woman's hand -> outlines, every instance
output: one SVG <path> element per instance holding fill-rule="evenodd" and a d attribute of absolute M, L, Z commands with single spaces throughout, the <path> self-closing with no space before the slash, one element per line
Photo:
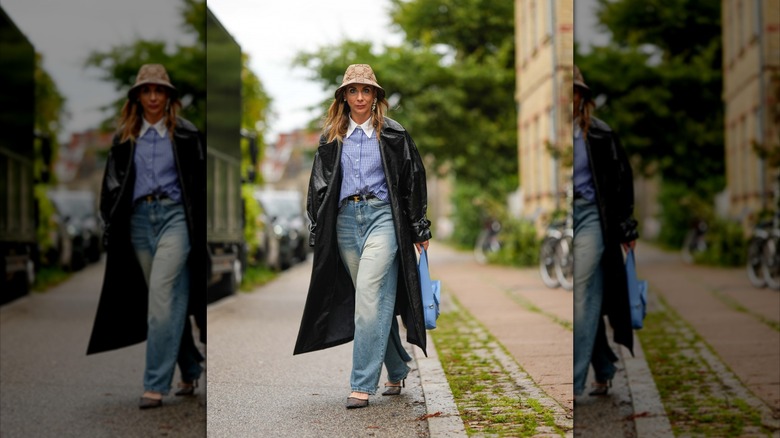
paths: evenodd
<path fill-rule="evenodd" d="M 636 244 L 636 240 L 634 240 L 626 243 L 622 243 L 623 248 L 626 253 L 630 250 L 632 250 L 635 248 Z"/>
<path fill-rule="evenodd" d="M 414 244 L 418 251 L 418 253 L 421 253 L 424 248 L 427 251 L 429 245 L 429 241 L 427 239 L 426 241 Z"/>

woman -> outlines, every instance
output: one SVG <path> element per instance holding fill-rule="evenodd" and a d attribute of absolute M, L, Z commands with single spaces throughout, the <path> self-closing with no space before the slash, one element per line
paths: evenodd
<path fill-rule="evenodd" d="M 411 360 L 401 343 L 396 314 L 400 314 L 407 329 L 407 340 L 425 351 L 426 343 L 420 286 L 413 244 L 418 249 L 427 248 L 431 233 L 426 215 L 427 201 L 425 171 L 414 141 L 401 125 L 385 116 L 388 106 L 384 90 L 377 82 L 370 65 L 356 64 L 348 67 L 327 114 L 318 150 L 314 159 L 307 201 L 307 212 L 311 221 L 310 246 L 314 246 L 314 264 L 306 303 L 294 354 L 309 352 L 342 344 L 354 339 L 351 391 L 345 406 L 349 409 L 367 407 L 369 395 L 376 394 L 383 362 L 387 368 L 389 381 L 384 395 L 398 395 L 410 369 L 405 363 Z"/>
<path fill-rule="evenodd" d="M 158 64 L 148 64 L 141 67 L 121 112 L 118 130 L 109 153 L 102 185 L 100 211 L 105 224 L 104 239 L 107 250 L 106 268 L 100 300 L 87 355 L 123 347 L 147 340 L 144 392 L 138 404 L 141 409 L 160 407 L 171 386 L 177 361 L 183 378 L 176 395 L 192 395 L 202 371 L 200 363 L 203 359 L 193 341 L 188 309 L 195 311 L 201 331 L 201 341 L 205 342 L 205 267 L 202 248 L 205 248 L 205 216 L 202 203 L 205 198 L 205 160 L 199 132 L 191 123 L 176 116 L 181 104 L 164 67 Z"/>
<path fill-rule="evenodd" d="M 615 342 L 623 344 L 632 352 L 633 338 L 625 270 L 621 248 L 633 248 L 638 237 L 637 224 L 633 217 L 633 179 L 630 165 L 617 136 L 606 123 L 592 116 L 595 104 L 579 70 L 575 65 L 574 72 L 574 292 L 574 395 L 579 396 L 584 390 L 589 363 L 593 365 L 595 373 L 595 383 L 590 395 L 605 395 L 616 370 L 614 363 L 618 359 L 608 344 L 603 314 L 607 315 L 614 330 Z"/>

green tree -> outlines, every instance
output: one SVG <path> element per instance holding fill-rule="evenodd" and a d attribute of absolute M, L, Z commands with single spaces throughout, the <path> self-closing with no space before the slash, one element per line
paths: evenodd
<path fill-rule="evenodd" d="M 637 170 L 648 176 L 660 172 L 665 185 L 687 188 L 692 195 L 708 202 L 725 187 L 724 128 L 724 112 L 722 98 L 722 56 L 720 3 L 703 0 L 619 0 L 615 1 L 599 0 L 598 13 L 600 24 L 612 33 L 612 42 L 606 47 L 595 47 L 587 56 L 575 51 L 575 61 L 580 67 L 587 82 L 602 104 L 597 110 L 597 116 L 608 122 L 618 133 Z M 663 198 L 663 227 L 688 228 L 692 213 L 679 214 L 669 210 L 678 208 L 671 199 Z M 680 243 L 676 237 L 666 242 L 673 245 Z"/>
<path fill-rule="evenodd" d="M 167 41 L 138 39 L 130 44 L 116 46 L 105 52 L 96 51 L 90 54 L 85 63 L 85 67 L 93 67 L 102 71 L 102 79 L 113 83 L 120 95 L 114 103 L 105 107 L 111 114 L 103 123 L 103 127 L 107 129 L 112 128 L 117 115 L 126 98 L 126 92 L 130 88 L 141 65 L 147 63 L 158 63 L 164 65 L 184 104 L 181 116 L 193 122 L 201 130 L 205 129 L 206 105 L 205 54 L 206 28 L 206 5 L 204 0 L 182 0 L 182 31 L 196 36 L 197 43 L 193 45 L 177 44 L 172 51 L 166 51 Z"/>
<path fill-rule="evenodd" d="M 262 183 L 259 165 L 266 147 L 265 136 L 270 116 L 270 109 L 271 99 L 265 90 L 260 79 L 250 68 L 250 58 L 248 54 L 242 52 L 242 71 L 241 75 L 242 85 L 242 103 L 241 128 L 255 138 L 258 150 L 257 163 L 253 166 L 250 158 L 249 143 L 247 139 L 242 139 L 242 169 L 247 169 L 254 167 L 256 178 L 256 183 Z"/>
<path fill-rule="evenodd" d="M 429 158 L 435 170 L 448 169 L 454 172 L 459 182 L 482 186 L 484 196 L 500 199 L 517 186 L 516 112 L 514 98 L 514 16 L 512 2 L 494 2 L 487 0 L 418 0 L 406 1 L 394 0 L 390 11 L 394 25 L 404 31 L 406 39 L 402 45 L 394 47 L 387 46 L 374 50 L 368 42 L 350 41 L 299 55 L 296 62 L 314 72 L 313 77 L 329 90 L 334 90 L 339 85 L 346 66 L 353 63 L 367 63 L 372 65 L 382 86 L 386 89 L 391 107 L 389 116 L 399 121 L 411 132 L 421 152 Z M 329 103 L 329 99 L 323 105 L 323 110 Z"/>

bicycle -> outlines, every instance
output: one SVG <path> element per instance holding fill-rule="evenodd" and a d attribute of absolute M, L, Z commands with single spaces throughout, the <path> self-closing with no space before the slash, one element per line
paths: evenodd
<path fill-rule="evenodd" d="M 780 210 L 774 214 L 771 227 L 768 231 L 768 235 L 763 246 L 762 257 L 762 271 L 767 287 L 776 290 L 780 290 L 780 252 L 777 251 L 780 244 Z"/>
<path fill-rule="evenodd" d="M 573 268 L 574 264 L 573 241 L 573 219 L 570 213 L 566 221 L 566 226 L 562 236 L 559 240 L 556 246 L 556 259 L 555 270 L 558 281 L 563 289 L 569 291 L 573 290 Z"/>
<path fill-rule="evenodd" d="M 681 254 L 684 262 L 692 265 L 695 261 L 696 255 L 706 252 L 708 247 L 706 232 L 708 228 L 707 222 L 701 219 L 696 221 L 686 235 L 681 250 Z"/>
<path fill-rule="evenodd" d="M 563 233 L 565 226 L 565 221 L 560 220 L 550 222 L 547 228 L 540 247 L 539 265 L 540 275 L 545 286 L 552 289 L 558 288 L 560 284 L 556 271 L 557 258 L 556 253 L 556 249 L 559 240 L 563 237 Z"/>
<path fill-rule="evenodd" d="M 501 229 L 501 225 L 499 221 L 491 218 L 487 220 L 475 243 L 474 252 L 475 259 L 481 264 L 488 264 L 488 259 L 490 254 L 498 252 L 501 248 L 501 243 L 498 236 Z"/>
<path fill-rule="evenodd" d="M 763 270 L 763 258 L 764 246 L 769 236 L 769 229 L 770 223 L 767 219 L 759 222 L 754 228 L 747 247 L 746 268 L 748 278 L 751 284 L 757 288 L 762 288 L 766 286 L 766 282 Z"/>

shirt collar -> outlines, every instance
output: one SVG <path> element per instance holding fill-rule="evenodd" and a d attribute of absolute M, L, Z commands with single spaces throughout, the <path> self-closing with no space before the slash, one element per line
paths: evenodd
<path fill-rule="evenodd" d="M 139 133 L 139 138 L 144 136 L 147 131 L 151 128 L 155 129 L 160 137 L 164 138 L 167 133 L 167 129 L 164 122 L 164 117 L 154 124 L 150 124 L 144 117 L 141 129 Z"/>
<path fill-rule="evenodd" d="M 368 138 L 371 138 L 374 132 L 374 127 L 372 123 L 373 117 L 370 117 L 367 121 L 362 124 L 358 125 L 357 123 L 352 120 L 350 115 L 349 122 L 349 126 L 345 138 L 349 138 L 356 128 L 359 127 L 364 131 Z"/>

